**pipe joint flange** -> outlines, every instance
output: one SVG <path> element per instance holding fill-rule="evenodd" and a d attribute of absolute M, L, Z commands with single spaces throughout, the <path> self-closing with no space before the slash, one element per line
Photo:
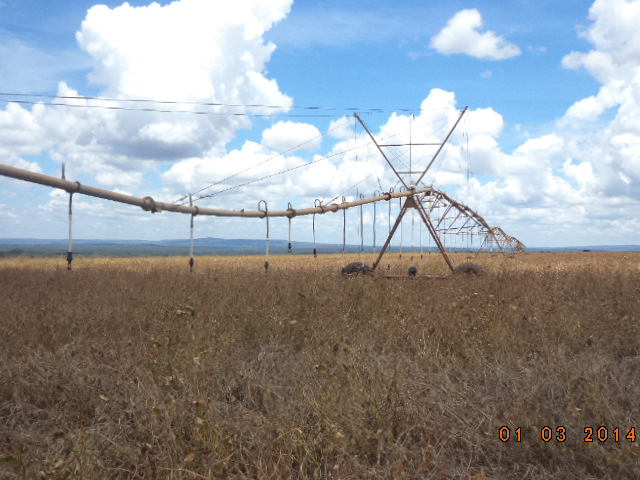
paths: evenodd
<path fill-rule="evenodd" d="M 161 208 L 159 208 L 157 204 L 153 198 L 149 196 L 147 196 L 143 198 L 143 202 L 142 209 L 145 211 L 149 211 L 152 213 L 157 213 L 161 212 Z"/>

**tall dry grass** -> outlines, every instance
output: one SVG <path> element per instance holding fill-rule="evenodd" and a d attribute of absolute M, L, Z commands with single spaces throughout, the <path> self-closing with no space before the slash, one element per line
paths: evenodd
<path fill-rule="evenodd" d="M 343 278 L 340 268 L 360 256 L 272 257 L 270 274 L 264 275 L 262 258 L 199 258 L 191 275 L 185 259 L 110 259 L 76 260 L 75 270 L 67 272 L 63 261 L 18 259 L 0 261 L 0 478 L 338 478 L 349 479 L 372 478 L 640 478 L 640 254 L 579 254 L 532 254 L 511 259 L 492 255 L 473 260 L 487 268 L 483 276 L 440 276 L 447 272 L 439 257 L 418 258 L 387 256 L 374 277 Z M 404 275 L 410 262 L 422 267 L 418 278 L 383 278 Z M 499 436 L 501 427 L 509 427 L 512 439 L 503 443 Z M 601 443 L 595 432 L 605 426 L 610 437 Z M 594 427 L 594 442 L 585 442 L 585 427 Z M 639 437 L 634 442 L 625 437 L 634 426 Z M 550 431 L 553 439 L 546 443 L 540 436 Z M 519 426 L 522 441 L 514 439 Z"/>

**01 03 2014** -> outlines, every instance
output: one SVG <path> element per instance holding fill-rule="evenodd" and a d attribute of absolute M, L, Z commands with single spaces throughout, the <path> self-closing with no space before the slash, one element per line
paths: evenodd
<path fill-rule="evenodd" d="M 581 439 L 584 443 L 590 443 L 597 442 L 601 443 L 608 442 L 636 442 L 636 427 L 627 427 L 588 426 L 583 428 Z M 565 442 L 569 435 L 566 427 L 561 425 L 555 426 L 544 425 L 540 430 L 539 440 L 546 442 L 554 441 L 560 443 Z M 524 435 L 523 428 L 519 426 L 515 427 L 503 426 L 498 430 L 498 437 L 501 442 L 514 442 L 519 443 L 525 440 Z"/>

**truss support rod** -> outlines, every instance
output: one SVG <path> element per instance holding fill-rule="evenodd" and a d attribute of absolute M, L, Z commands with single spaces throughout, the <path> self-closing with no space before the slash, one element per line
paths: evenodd
<path fill-rule="evenodd" d="M 460 227 L 453 228 L 456 221 L 459 219 L 463 212 L 460 210 L 458 210 L 458 214 L 456 216 L 443 231 L 443 234 L 449 233 L 449 230 L 453 229 L 459 231 Z"/>
<path fill-rule="evenodd" d="M 451 202 L 446 208 L 442 216 L 440 217 L 438 222 L 435 228 L 438 229 L 443 221 L 447 219 L 447 216 L 449 212 L 454 206 L 453 202 L 452 204 Z"/>
<path fill-rule="evenodd" d="M 356 113 L 354 113 L 355 116 L 362 125 L 381 154 L 387 163 L 402 183 L 408 191 L 410 188 L 405 182 L 385 154 L 381 147 L 376 141 L 373 135 L 365 123 L 360 116 Z"/>
<path fill-rule="evenodd" d="M 430 168 L 448 141 L 454 131 L 461 120 L 463 116 L 467 111 L 469 107 L 467 105 L 461 113 L 453 126 L 440 146 L 430 162 L 425 169 L 422 174 L 415 183 L 415 185 L 419 185 L 422 179 Z"/>
<path fill-rule="evenodd" d="M 79 182 L 74 182 L 1 164 L 0 165 L 0 175 L 64 190 L 70 193 L 76 193 L 140 207 L 144 210 L 154 213 L 165 211 L 177 213 L 224 217 L 241 217 L 264 218 L 266 215 L 265 211 L 235 210 L 218 209 L 174 204 L 156 201 L 150 197 L 141 198 L 90 186 L 84 185 Z M 387 192 L 378 196 L 339 204 L 335 203 L 303 209 L 290 209 L 279 211 L 269 211 L 269 217 L 285 217 L 292 218 L 298 216 L 321 214 L 343 210 L 384 200 L 407 197 L 420 193 L 429 194 L 437 191 L 431 188 L 424 188 L 399 192 Z"/>

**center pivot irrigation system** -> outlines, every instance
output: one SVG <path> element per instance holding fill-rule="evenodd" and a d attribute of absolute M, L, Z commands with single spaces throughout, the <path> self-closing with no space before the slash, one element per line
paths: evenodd
<path fill-rule="evenodd" d="M 287 217 L 289 221 L 289 249 L 291 253 L 291 219 L 299 216 L 314 215 L 314 255 L 316 255 L 315 240 L 315 215 L 341 211 L 378 202 L 400 199 L 400 211 L 392 228 L 389 212 L 389 234 L 373 265 L 375 271 L 408 211 L 416 212 L 452 272 L 455 267 L 445 246 L 448 240 L 462 236 L 468 239 L 481 238 L 478 250 L 489 249 L 511 254 L 525 251 L 525 247 L 520 241 L 508 235 L 499 227 L 492 227 L 478 214 L 469 207 L 454 200 L 445 193 L 428 186 L 418 187 L 467 111 L 467 106 L 461 113 L 443 141 L 439 143 L 382 144 L 377 141 L 366 124 L 358 114 L 354 114 L 398 180 L 399 188 L 397 192 L 392 189 L 366 199 L 362 194 L 358 200 L 347 202 L 343 196 L 343 202 L 324 204 L 317 199 L 314 208 L 292 209 L 290 202 L 287 210 L 269 210 L 266 200 L 259 201 L 257 210 L 236 210 L 218 209 L 194 206 L 192 196 L 188 195 L 190 205 L 160 202 L 148 196 L 141 198 L 127 195 L 66 180 L 63 166 L 62 179 L 0 164 L 0 175 L 64 190 L 69 193 L 69 246 L 67 258 L 69 271 L 73 260 L 72 228 L 73 222 L 72 202 L 74 194 L 81 194 L 136 206 L 152 213 L 166 211 L 191 215 L 191 235 L 190 268 L 194 267 L 193 248 L 193 220 L 196 215 L 227 217 L 265 218 L 267 229 L 265 270 L 269 270 L 269 217 Z M 410 157 L 407 171 L 400 170 L 385 151 L 386 147 L 399 147 L 429 146 L 438 147 L 424 169 L 414 170 Z"/>

